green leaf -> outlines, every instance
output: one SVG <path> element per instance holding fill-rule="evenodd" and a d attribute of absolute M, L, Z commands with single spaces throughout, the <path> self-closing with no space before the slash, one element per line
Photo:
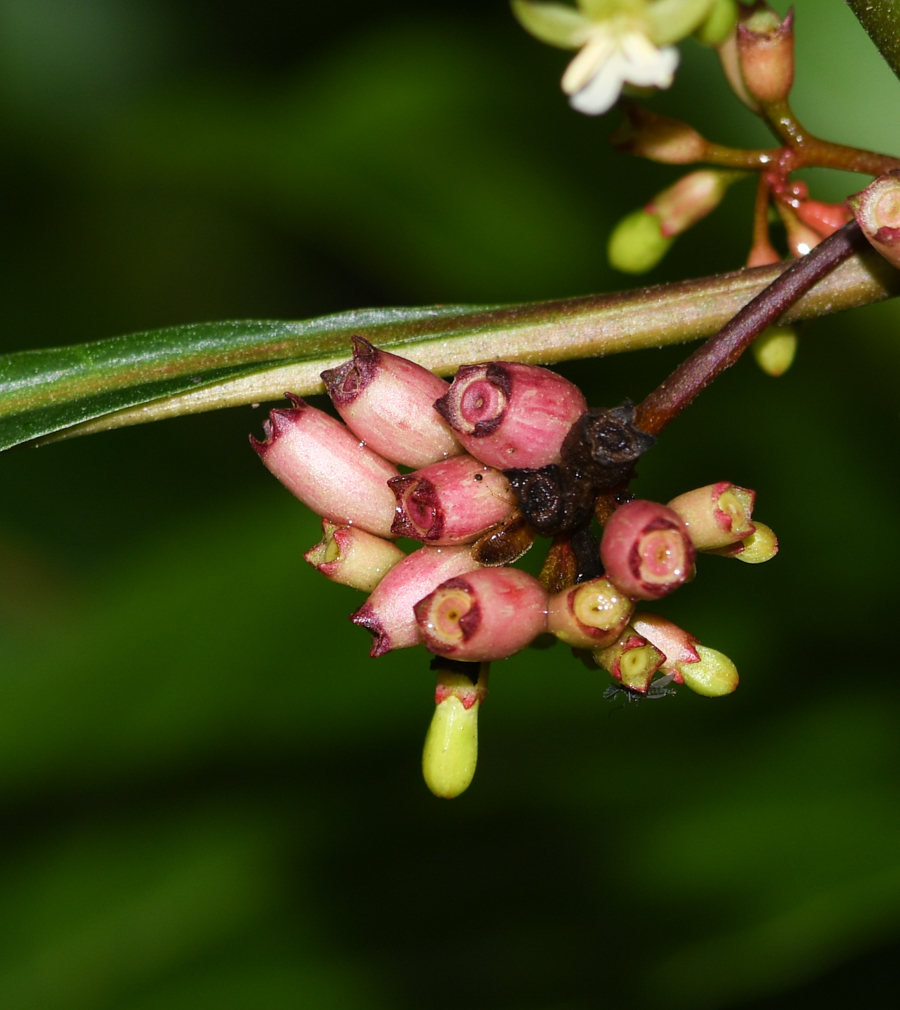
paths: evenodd
<path fill-rule="evenodd" d="M 303 396 L 323 392 L 320 373 L 348 358 L 351 335 L 362 334 L 379 346 L 395 350 L 439 374 L 451 374 L 463 364 L 499 359 L 547 363 L 677 343 L 712 334 L 780 273 L 783 264 L 633 291 L 503 307 L 439 306 L 430 308 L 357 310 L 303 322 L 241 321 L 180 326 L 65 347 L 0 355 L 0 450 L 32 440 L 64 437 L 224 407 L 278 399 L 288 390 Z M 898 294 L 898 274 L 874 254 L 851 259 L 794 306 L 784 318 L 789 322 L 855 307 Z"/>

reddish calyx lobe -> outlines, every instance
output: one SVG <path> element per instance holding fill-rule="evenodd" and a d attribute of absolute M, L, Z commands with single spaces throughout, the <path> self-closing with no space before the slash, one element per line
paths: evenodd
<path fill-rule="evenodd" d="M 671 673 L 677 683 L 685 683 L 680 669 L 685 665 L 700 662 L 700 656 L 694 646 L 699 643 L 697 638 L 673 623 L 657 615 L 642 612 L 634 615 L 632 625 L 636 632 L 643 637 L 663 653 L 665 660 L 660 669 L 666 674 Z"/>
<path fill-rule="evenodd" d="M 658 503 L 641 500 L 634 500 L 618 508 L 606 523 L 601 543 L 601 558 L 608 578 L 626 594 L 634 599 L 658 599 L 673 591 L 686 581 L 693 569 L 695 550 L 684 522 L 676 512 Z"/>
<path fill-rule="evenodd" d="M 587 408 L 586 400 L 577 386 L 553 372 L 542 367 L 506 362 L 495 362 L 461 367 L 447 393 L 435 402 L 434 407 L 453 429 L 467 451 L 484 463 L 499 468 L 536 468 L 560 461 L 561 446 L 572 425 Z"/>
<path fill-rule="evenodd" d="M 445 582 L 415 605 L 415 616 L 425 645 L 433 653 L 468 662 L 483 662 L 507 658 L 519 651 L 546 629 L 547 595 L 538 581 L 526 573 L 512 568 L 482 569 Z"/>
<path fill-rule="evenodd" d="M 462 447 L 448 425 L 433 408 L 434 401 L 445 394 L 449 387 L 448 383 L 412 361 L 379 349 L 363 338 L 356 336 L 353 340 L 353 358 L 337 368 L 325 371 L 321 376 L 334 405 L 350 429 L 373 449 L 391 461 L 418 468 L 463 452 Z"/>
<path fill-rule="evenodd" d="M 668 503 L 668 507 L 677 513 L 685 522 L 690 538 L 697 550 L 705 551 L 719 549 L 740 541 L 754 533 L 755 527 L 751 520 L 755 499 L 754 491 L 724 481 L 693 490 L 677 497 Z"/>
<path fill-rule="evenodd" d="M 464 709 L 469 710 L 475 703 L 484 704 L 488 691 L 487 672 L 490 668 L 484 664 L 474 664 L 465 673 L 457 672 L 465 667 L 463 663 L 452 664 L 448 669 L 440 668 L 435 691 L 435 705 L 440 705 L 449 698 L 453 697 L 460 701 Z"/>
<path fill-rule="evenodd" d="M 392 478 L 388 483 L 396 498 L 396 513 L 391 528 L 393 533 L 437 545 L 470 543 L 511 516 L 515 508 L 515 498 L 505 477 L 500 471 L 484 465 L 469 455 L 461 455 L 429 466 L 410 474 Z"/>
<path fill-rule="evenodd" d="M 416 603 L 447 580 L 479 568 L 468 547 L 424 547 L 409 555 L 389 571 L 379 583 L 365 604 L 349 617 L 352 622 L 367 629 L 375 638 L 369 655 L 375 658 L 395 649 L 411 647 L 419 643 L 420 635 L 413 609 Z"/>
<path fill-rule="evenodd" d="M 251 444 L 265 465 L 293 494 L 321 516 L 341 526 L 354 525 L 378 536 L 390 537 L 395 507 L 394 496 L 386 482 L 399 474 L 395 466 L 366 446 L 345 425 L 321 411 L 308 405 L 299 397 L 287 394 L 293 405 L 291 409 L 274 409 L 264 427 L 266 438 L 262 442 L 250 436 Z"/>

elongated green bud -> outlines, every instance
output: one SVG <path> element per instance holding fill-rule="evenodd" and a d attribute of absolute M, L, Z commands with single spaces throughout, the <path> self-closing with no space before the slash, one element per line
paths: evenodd
<path fill-rule="evenodd" d="M 734 692 L 738 686 L 739 680 L 737 669 L 729 658 L 720 652 L 697 644 L 695 648 L 700 657 L 700 662 L 679 665 L 679 670 L 686 686 L 697 693 L 709 697 L 720 697 Z"/>
<path fill-rule="evenodd" d="M 780 376 L 786 372 L 793 362 L 797 351 L 798 339 L 796 328 L 789 325 L 775 325 L 766 328 L 752 344 L 752 352 L 759 367 L 767 374 L 774 377 Z"/>
<path fill-rule="evenodd" d="M 466 790 L 473 779 L 477 763 L 478 743 L 478 711 L 487 691 L 489 663 L 475 664 L 450 663 L 442 659 L 435 695 L 436 709 L 425 740 L 422 764 L 424 779 L 432 793 L 441 798 L 454 798 Z M 472 674 L 456 671 L 466 667 L 471 668 L 477 679 L 473 682 Z"/>

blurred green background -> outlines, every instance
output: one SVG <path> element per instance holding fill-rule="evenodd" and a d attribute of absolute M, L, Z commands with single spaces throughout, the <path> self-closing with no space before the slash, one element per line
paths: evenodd
<path fill-rule="evenodd" d="M 809 326 L 794 370 L 775 382 L 744 360 L 676 423 L 642 464 L 637 493 L 659 499 L 722 478 L 758 489 L 758 515 L 781 534 L 782 554 L 759 569 L 708 557 L 696 582 L 657 608 L 736 660 L 742 688 L 724 701 L 689 695 L 619 711 L 600 697 L 607 682 L 556 647 L 497 664 L 481 725 L 481 763 L 471 790 L 452 804 L 433 799 L 420 779 L 419 756 L 432 709 L 433 676 L 420 649 L 368 661 L 368 636 L 345 619 L 361 598 L 316 578 L 301 556 L 318 538 L 317 521 L 265 472 L 246 443 L 266 414 L 248 407 L 6 454 L 0 460 L 0 1008 L 14 1010 L 497 1008 L 548 1010 L 884 1005 L 892 998 L 900 943 L 900 798 L 894 764 L 898 757 L 897 603 L 898 306 L 884 305 Z M 225 318 L 301 318 L 360 306 L 529 300 L 635 286 L 604 263 L 611 224 L 675 178 L 677 170 L 629 159 L 605 145 L 619 114 L 595 121 L 569 111 L 557 85 L 567 56 L 529 39 L 499 2 L 317 4 L 269 0 L 0 0 L 1 349 L 51 346 L 177 323 Z M 900 152 L 899 86 L 841 0 L 797 0 L 797 113 L 831 139 Z M 723 86 L 713 54 L 687 42 L 675 88 L 652 103 L 728 143 L 766 142 L 760 127 Z M 740 267 L 748 246 L 753 185 L 743 184 L 649 276 L 653 283 Z M 677 348 L 567 365 L 597 406 L 645 395 L 685 353 Z M 838 200 L 860 185 L 848 176 L 810 174 L 814 195 Z"/>

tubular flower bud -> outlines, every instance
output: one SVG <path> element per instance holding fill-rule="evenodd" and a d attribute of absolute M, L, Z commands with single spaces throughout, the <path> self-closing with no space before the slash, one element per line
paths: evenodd
<path fill-rule="evenodd" d="M 390 536 L 395 507 L 394 495 L 386 482 L 399 475 L 395 466 L 367 447 L 343 424 L 297 397 L 288 394 L 294 406 L 290 409 L 274 409 L 264 427 L 266 438 L 261 442 L 250 435 L 251 444 L 267 468 L 297 497 L 317 513 L 338 525 L 354 525 L 378 536 Z"/>
<path fill-rule="evenodd" d="M 695 553 L 685 522 L 675 511 L 657 503 L 636 499 L 618 508 L 606 524 L 601 542 L 601 558 L 609 579 L 625 593 L 635 599 L 658 599 L 673 591 L 686 581 L 692 571 Z"/>
<path fill-rule="evenodd" d="M 696 650 L 701 660 L 697 663 L 685 664 L 680 668 L 684 684 L 696 693 L 709 697 L 720 697 L 734 692 L 739 685 L 739 676 L 736 667 L 728 657 L 716 650 L 697 644 Z"/>
<path fill-rule="evenodd" d="M 367 629 L 375 638 L 369 655 L 374 658 L 395 649 L 406 648 L 418 644 L 420 637 L 413 608 L 417 602 L 447 580 L 471 571 L 479 567 L 467 547 L 424 547 L 407 556 L 384 577 L 364 605 L 349 617 L 352 622 Z"/>
<path fill-rule="evenodd" d="M 794 75 L 794 51 L 793 10 L 781 21 L 776 13 L 765 4 L 757 4 L 754 10 L 738 24 L 736 37 L 739 63 L 744 84 L 751 97 L 763 106 L 786 101 L 792 87 Z"/>
<path fill-rule="evenodd" d="M 339 527 L 327 520 L 322 520 L 323 540 L 304 555 L 304 559 L 326 577 L 332 581 L 371 593 L 387 572 L 405 557 L 404 552 L 394 544 L 354 527 Z"/>
<path fill-rule="evenodd" d="M 515 497 L 505 476 L 498 470 L 484 465 L 469 455 L 461 455 L 429 466 L 410 474 L 394 477 L 388 483 L 396 498 L 396 514 L 391 528 L 393 533 L 437 545 L 469 543 L 508 518 L 515 509 Z"/>
<path fill-rule="evenodd" d="M 593 651 L 593 656 L 598 665 L 604 668 L 619 682 L 635 691 L 646 692 L 654 675 L 661 667 L 665 660 L 664 654 L 644 637 L 636 632 L 633 627 L 628 626 L 616 642 L 610 647 Z"/>
<path fill-rule="evenodd" d="M 540 583 L 525 572 L 512 568 L 490 568 L 449 579 L 415 605 L 415 616 L 425 644 L 430 651 L 456 660 L 479 662 L 508 658 L 523 648 L 547 628 L 547 595 Z"/>
<path fill-rule="evenodd" d="M 616 641 L 628 623 L 634 608 L 633 602 L 605 577 L 598 577 L 551 596 L 548 606 L 548 630 L 566 644 L 576 648 L 595 649 L 608 647 Z"/>
<path fill-rule="evenodd" d="M 693 545 L 698 550 L 710 550 L 726 546 L 750 536 L 756 530 L 751 520 L 756 492 L 723 481 L 682 494 L 668 503 L 668 507 L 678 514 L 684 522 Z"/>
<path fill-rule="evenodd" d="M 700 662 L 700 656 L 696 647 L 698 639 L 672 622 L 656 615 L 642 612 L 634 615 L 632 625 L 636 631 L 660 650 L 666 658 L 660 669 L 666 674 L 671 673 L 676 683 L 685 683 L 681 671 L 682 665 Z"/>
<path fill-rule="evenodd" d="M 462 452 L 462 447 L 446 423 L 432 408 L 434 401 L 445 393 L 449 384 L 417 364 L 397 355 L 380 350 L 362 337 L 353 336 L 353 358 L 337 368 L 325 371 L 321 375 L 334 405 L 349 428 L 371 448 L 393 462 L 418 468 Z"/>
<path fill-rule="evenodd" d="M 746 176 L 746 172 L 709 169 L 701 169 L 685 175 L 672 186 L 658 194 L 644 209 L 658 216 L 662 235 L 666 237 L 674 237 L 691 227 L 717 207 L 732 184 Z"/>
<path fill-rule="evenodd" d="M 784 324 L 767 327 L 754 341 L 751 346 L 754 357 L 760 368 L 768 375 L 778 377 L 788 370 L 795 359 L 798 343 L 798 337 L 796 327 Z"/>
<path fill-rule="evenodd" d="M 706 154 L 707 142 L 694 128 L 678 120 L 658 115 L 629 102 L 625 109 L 627 120 L 610 137 L 611 142 L 618 150 L 664 164 L 688 164 L 702 160 Z"/>
<path fill-rule="evenodd" d="M 458 796 L 470 785 L 476 769 L 478 744 L 477 723 L 479 709 L 486 695 L 489 664 L 483 663 L 476 683 L 467 674 L 443 669 L 439 672 L 435 698 L 436 709 L 425 741 L 422 764 L 423 773 L 427 786 L 437 797 L 450 799 Z"/>
<path fill-rule="evenodd" d="M 736 558 L 746 563 L 755 564 L 763 563 L 770 560 L 778 553 L 779 547 L 777 537 L 772 529 L 763 523 L 755 522 L 755 532 L 737 543 L 720 549 L 708 552 L 723 556 Z"/>
<path fill-rule="evenodd" d="M 900 267 L 900 170 L 895 169 L 878 178 L 865 189 L 848 200 L 848 204 L 868 241 L 877 251 L 895 267 Z"/>
<path fill-rule="evenodd" d="M 493 362 L 488 364 L 465 366 L 459 370 L 448 392 L 434 403 L 434 407 L 453 429 L 467 451 L 482 463 L 502 469 L 513 467 L 535 468 L 559 462 L 562 443 L 572 425 L 587 408 L 585 398 L 577 386 L 550 370 L 536 366 L 506 362 Z"/>

